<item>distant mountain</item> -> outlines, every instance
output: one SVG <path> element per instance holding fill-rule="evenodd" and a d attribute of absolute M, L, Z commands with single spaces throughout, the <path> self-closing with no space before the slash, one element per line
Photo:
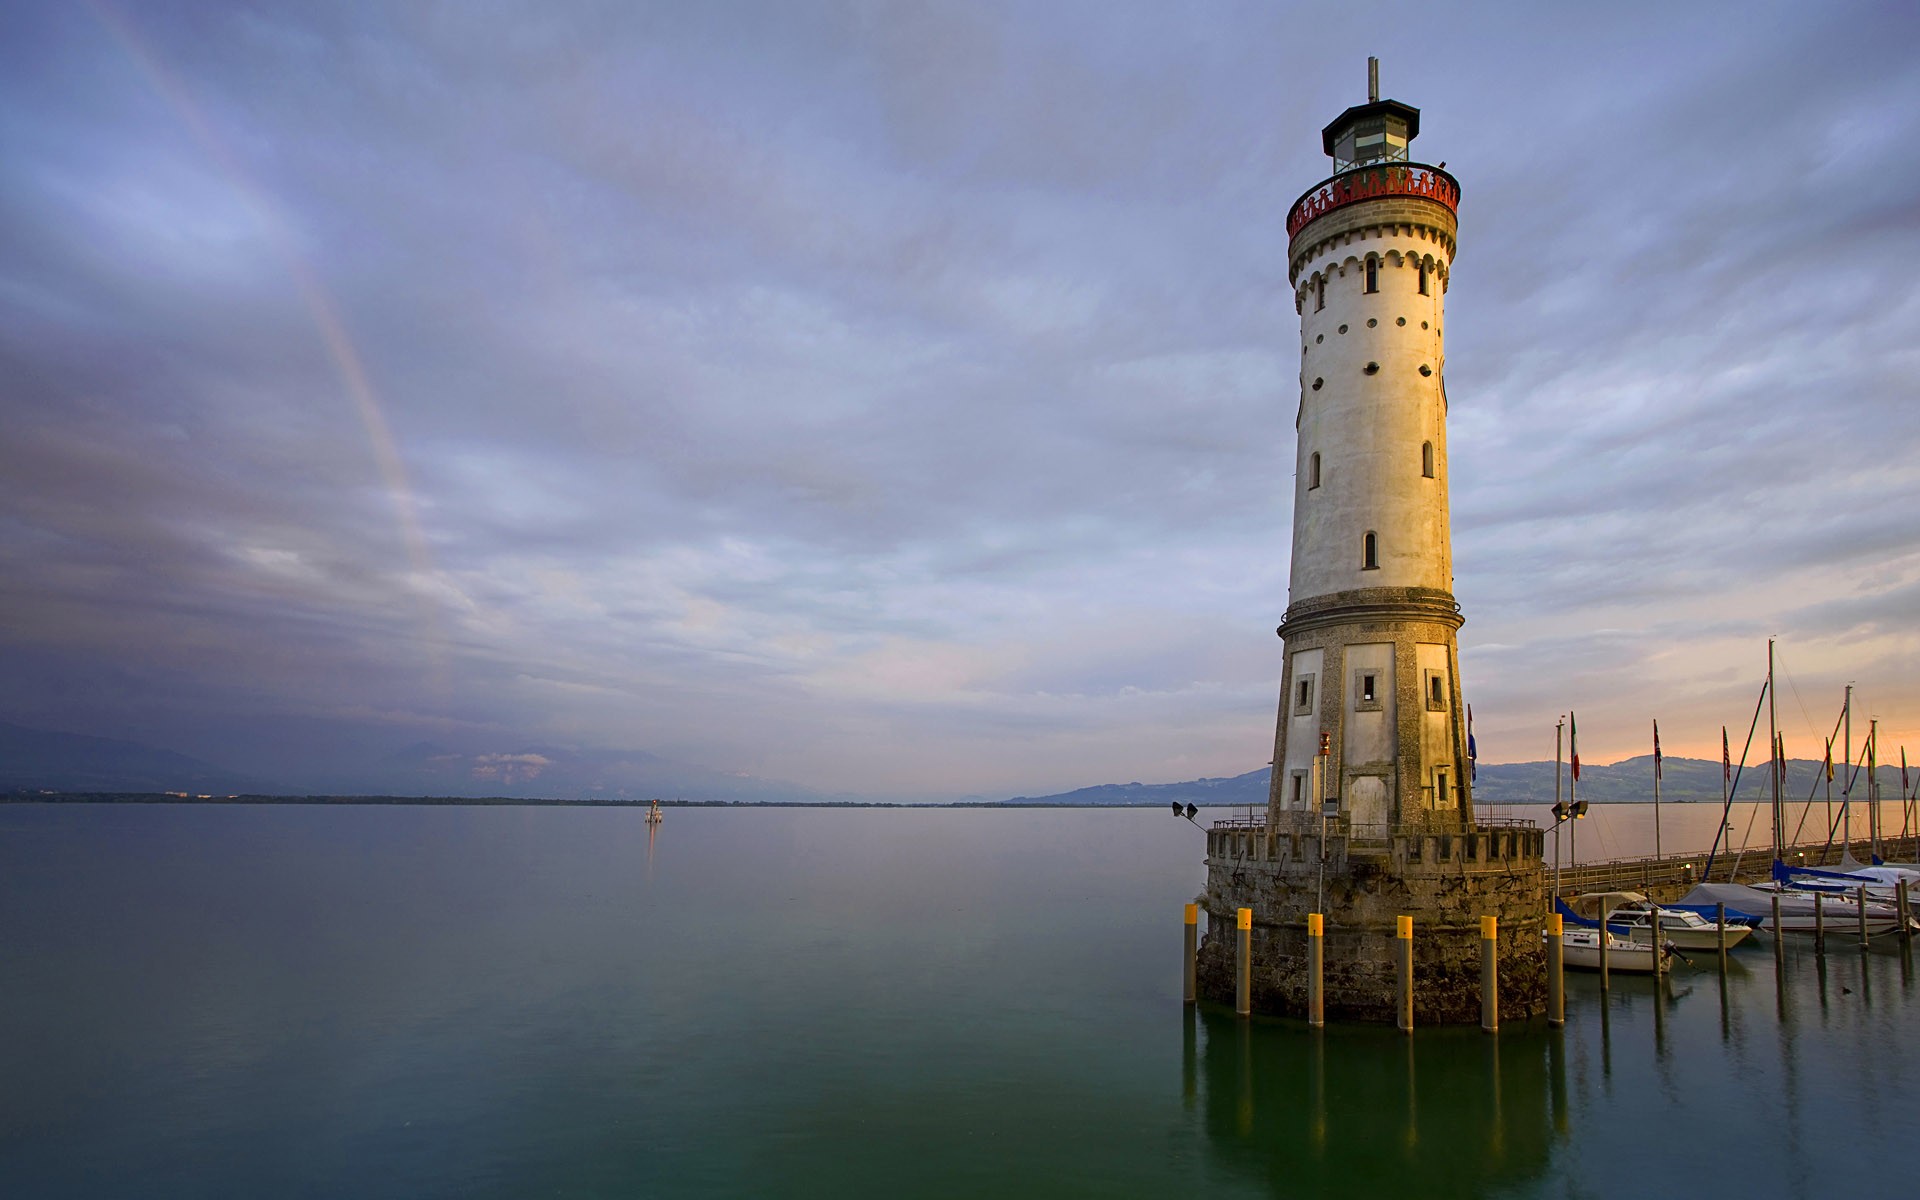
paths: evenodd
<path fill-rule="evenodd" d="M 1000 803 L 1008 805 L 1041 806 L 1169 806 L 1175 802 L 1205 806 L 1264 806 L 1267 801 L 1269 769 L 1264 767 L 1239 776 L 1222 778 L 1203 778 L 1185 783 L 1151 784 L 1137 783 L 1099 785 L 1041 797 L 1017 797 Z"/>
<path fill-rule="evenodd" d="M 1481 765 L 1474 791 L 1476 800 L 1489 804 L 1553 803 L 1555 765 L 1551 762 Z M 1653 798 L 1653 756 L 1641 755 L 1608 765 L 1583 764 L 1577 788 L 1578 798 L 1599 802 L 1651 802 Z M 1717 761 L 1666 756 L 1662 762 L 1661 797 L 1663 802 L 1720 802 L 1722 798 L 1722 764 Z M 1823 763 L 1812 760 L 1789 759 L 1782 791 L 1786 800 L 1801 802 L 1824 795 Z M 1757 765 L 1750 763 L 1743 772 L 1735 765 L 1738 791 L 1734 798 L 1744 803 L 1770 799 L 1771 792 L 1765 761 Z M 1898 799 L 1901 785 L 1899 768 L 1882 766 L 1877 771 L 1883 801 Z M 1868 794 L 1868 775 L 1862 767 L 1853 786 L 1853 799 L 1864 801 Z M 1844 784 L 1843 769 L 1836 765 L 1833 793 L 1837 800 Z M 1563 765 L 1562 798 L 1570 788 L 1570 770 Z"/>
<path fill-rule="evenodd" d="M 44 790 L 116 792 L 182 792 L 192 795 L 222 795 L 262 791 L 266 784 L 187 756 L 128 741 L 36 729 L 0 722 L 0 790 Z"/>
<path fill-rule="evenodd" d="M 1270 768 L 1261 768 L 1239 776 L 1150 785 L 1138 783 L 1100 785 L 1047 796 L 1015 798 L 1001 803 L 1012 805 L 1158 806 L 1175 802 L 1220 806 L 1265 805 Z M 1480 764 L 1473 788 L 1474 799 L 1481 804 L 1551 804 L 1554 799 L 1554 762 Z M 1576 796 L 1591 802 L 1652 802 L 1652 757 L 1644 755 L 1605 765 L 1583 762 Z M 1719 761 L 1666 756 L 1662 765 L 1661 797 L 1664 802 L 1720 802 L 1722 771 Z M 1789 760 L 1783 794 L 1795 803 L 1824 793 L 1817 791 L 1823 764 L 1810 760 Z M 1740 774 L 1737 801 L 1759 801 L 1770 797 L 1765 763 Z M 1900 796 L 1900 770 L 1883 766 L 1879 770 L 1882 799 L 1892 800 Z M 1864 769 L 1854 785 L 1854 799 L 1865 800 L 1868 790 Z M 1572 785 L 1568 765 L 1561 765 L 1563 798 Z M 1833 794 L 1840 795 L 1841 783 L 1837 767 Z"/>

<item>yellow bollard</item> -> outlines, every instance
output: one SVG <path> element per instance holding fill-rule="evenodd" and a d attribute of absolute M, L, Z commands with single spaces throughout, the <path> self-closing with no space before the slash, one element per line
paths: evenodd
<path fill-rule="evenodd" d="M 1547 916 L 1547 946 L 1548 1024 L 1558 1028 L 1565 1025 L 1563 915 L 1557 911 Z"/>
<path fill-rule="evenodd" d="M 1411 1033 L 1413 1029 L 1413 918 L 1407 914 L 1396 917 L 1397 966 L 1398 980 L 1398 1027 L 1402 1032 Z"/>
<path fill-rule="evenodd" d="M 1185 1004 L 1194 1004 L 1197 999 L 1197 903 L 1185 904 L 1184 917 L 1183 998 Z"/>
<path fill-rule="evenodd" d="M 1237 950 L 1236 1013 L 1242 1016 L 1251 1015 L 1250 996 L 1252 909 L 1243 907 L 1237 910 Z"/>
<path fill-rule="evenodd" d="M 1482 949 L 1482 1027 L 1485 1032 L 1494 1033 L 1498 1031 L 1497 916 L 1484 915 L 1480 918 Z"/>
<path fill-rule="evenodd" d="M 1323 977 L 1324 917 L 1319 913 L 1310 913 L 1307 918 L 1308 972 L 1308 1024 L 1313 1027 L 1323 1027 L 1325 1023 Z"/>

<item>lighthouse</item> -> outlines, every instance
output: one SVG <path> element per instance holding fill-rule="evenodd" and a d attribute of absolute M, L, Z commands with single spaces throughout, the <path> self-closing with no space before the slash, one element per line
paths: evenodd
<path fill-rule="evenodd" d="M 1269 797 L 1270 820 L 1326 808 L 1354 827 L 1468 827 L 1473 817 L 1456 635 L 1463 620 L 1453 595 L 1446 438 L 1445 303 L 1456 242 L 1459 184 L 1443 169 L 1410 161 L 1410 144 L 1419 135 L 1420 110 L 1378 95 L 1377 60 L 1369 60 L 1369 101 L 1340 113 L 1321 133 L 1335 173 L 1303 194 L 1288 212 L 1288 274 L 1300 323 L 1300 379 L 1289 601 L 1280 627 L 1285 655 Z"/>
<path fill-rule="evenodd" d="M 1377 60 L 1369 60 L 1368 102 L 1347 109 L 1321 130 L 1333 173 L 1303 193 L 1287 211 L 1287 279 L 1298 318 L 1300 356 L 1290 590 L 1280 625 L 1284 656 L 1267 811 L 1213 823 L 1207 838 L 1206 936 L 1200 947 L 1196 979 L 1201 996 L 1262 1012 L 1367 1021 L 1399 1020 L 1398 963 L 1408 963 L 1417 1024 L 1482 1021 L 1490 988 L 1500 1011 L 1517 1018 L 1541 1012 L 1545 1000 L 1543 834 L 1528 821 L 1476 819 L 1457 641 L 1463 618 L 1454 596 L 1448 493 L 1445 309 L 1456 245 L 1460 184 L 1442 167 L 1413 161 L 1410 146 L 1421 130 L 1418 108 L 1379 96 Z"/>

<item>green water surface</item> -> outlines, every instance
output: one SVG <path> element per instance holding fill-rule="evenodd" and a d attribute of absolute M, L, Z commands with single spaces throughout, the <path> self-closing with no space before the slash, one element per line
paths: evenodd
<path fill-rule="evenodd" d="M 1650 981 L 1571 979 L 1567 1030 L 1329 1029 L 1185 1010 L 1179 1000 L 1180 908 L 1203 883 L 1201 832 L 1159 810 L 672 810 L 653 836 L 638 813 L 615 809 L 11 806 L 0 812 L 0 1194 L 27 1197 L 368 1196 L 1557 1196 L 1905 1194 L 1916 1175 L 1910 1139 L 1920 1107 L 1913 960 L 1892 941 L 1868 954 L 1791 945 L 1781 977 L 1766 943 L 1739 950 L 1724 984 L 1705 955 L 1656 993 Z"/>

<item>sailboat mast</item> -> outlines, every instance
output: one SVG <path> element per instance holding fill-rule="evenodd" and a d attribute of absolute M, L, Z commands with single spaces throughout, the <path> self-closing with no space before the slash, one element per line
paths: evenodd
<path fill-rule="evenodd" d="M 1770 638 L 1768 644 L 1768 663 L 1767 686 L 1770 739 L 1770 750 L 1772 785 L 1773 846 L 1775 861 L 1783 860 L 1780 770 L 1778 735 L 1773 683 L 1774 679 L 1774 639 Z"/>
<path fill-rule="evenodd" d="M 1865 751 L 1869 781 L 1869 797 L 1868 801 L 1870 848 L 1870 862 L 1876 865 L 1880 862 L 1880 832 L 1877 783 L 1877 718 L 1870 722 L 1870 729 Z"/>
<path fill-rule="evenodd" d="M 1843 709 L 1845 762 L 1843 768 L 1842 819 L 1843 827 L 1843 846 L 1851 847 L 1850 796 L 1854 776 L 1851 755 L 1851 737 L 1850 728 L 1852 683 L 1846 686 L 1845 703 Z M 1851 851 L 1843 851 L 1844 859 Z"/>

